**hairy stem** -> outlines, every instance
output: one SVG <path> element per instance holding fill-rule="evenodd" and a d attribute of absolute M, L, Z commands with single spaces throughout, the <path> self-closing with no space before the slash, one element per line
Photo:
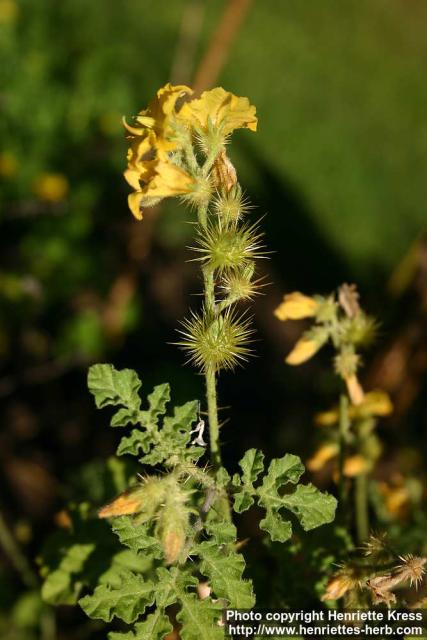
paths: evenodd
<path fill-rule="evenodd" d="M 210 445 L 211 461 L 215 469 L 218 469 L 221 465 L 221 455 L 219 443 L 219 427 L 217 401 L 216 380 L 216 375 L 213 369 L 209 368 L 205 373 L 206 390 L 208 410 Z"/>
<path fill-rule="evenodd" d="M 345 479 L 343 471 L 344 470 L 345 448 L 346 438 L 349 427 L 348 404 L 348 398 L 346 394 L 342 393 L 340 396 L 339 409 L 339 449 L 338 472 L 338 489 L 341 513 L 346 513 L 347 492 Z"/>
<path fill-rule="evenodd" d="M 359 544 L 363 543 L 368 538 L 369 532 L 368 499 L 367 501 L 367 481 L 368 479 L 366 474 L 361 474 L 355 478 L 355 503 L 356 523 L 357 539 Z"/>

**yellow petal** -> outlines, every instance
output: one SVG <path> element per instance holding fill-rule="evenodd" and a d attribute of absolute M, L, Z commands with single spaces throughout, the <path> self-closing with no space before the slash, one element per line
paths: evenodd
<path fill-rule="evenodd" d="M 400 517 L 406 514 L 411 500 L 410 493 L 406 485 L 402 484 L 400 480 L 400 486 L 391 486 L 384 482 L 378 483 L 378 489 L 384 500 L 384 503 L 387 510 L 392 517 Z"/>
<path fill-rule="evenodd" d="M 126 169 L 123 175 L 130 186 L 136 190 L 140 190 L 140 173 L 137 169 L 133 169 L 129 168 L 127 169 Z"/>
<path fill-rule="evenodd" d="M 355 477 L 362 474 L 367 472 L 369 469 L 369 462 L 362 456 L 357 454 L 347 458 L 344 462 L 343 468 L 343 472 L 346 477 Z"/>
<path fill-rule="evenodd" d="M 357 407 L 357 414 L 364 416 L 374 415 L 375 416 L 389 416 L 393 411 L 393 405 L 388 394 L 379 390 L 372 391 L 365 394 L 363 402 Z"/>
<path fill-rule="evenodd" d="M 319 413 L 315 417 L 314 421 L 317 426 L 332 426 L 338 422 L 339 415 L 337 409 L 331 409 L 331 410 Z"/>
<path fill-rule="evenodd" d="M 141 510 L 142 503 L 141 492 L 130 489 L 121 494 L 111 502 L 103 507 L 98 512 L 98 518 L 107 518 L 134 514 Z"/>
<path fill-rule="evenodd" d="M 348 393 L 351 401 L 353 405 L 362 405 L 364 398 L 364 392 L 360 384 L 356 375 L 355 374 L 346 377 L 345 380 L 347 387 Z"/>
<path fill-rule="evenodd" d="M 162 198 L 186 194 L 190 192 L 195 183 L 194 179 L 181 169 L 167 160 L 159 159 L 154 166 L 154 171 L 153 176 L 142 189 L 143 196 Z"/>
<path fill-rule="evenodd" d="M 33 184 L 33 192 L 39 199 L 51 202 L 59 202 L 65 199 L 69 190 L 69 186 L 67 178 L 61 174 L 46 173 L 38 176 Z"/>
<path fill-rule="evenodd" d="M 284 296 L 283 301 L 275 310 L 274 313 L 279 320 L 284 321 L 291 319 L 300 319 L 314 316 L 318 307 L 318 303 L 313 298 L 306 296 L 299 292 L 294 292 Z"/>
<path fill-rule="evenodd" d="M 141 209 L 141 205 L 143 197 L 142 191 L 136 191 L 128 195 L 128 205 L 132 213 L 136 219 L 141 220 L 143 217 Z"/>
<path fill-rule="evenodd" d="M 8 178 L 13 177 L 17 173 L 19 165 L 17 158 L 10 152 L 0 152 L 0 176 Z"/>
<path fill-rule="evenodd" d="M 294 365 L 298 365 L 310 359 L 321 348 L 322 344 L 312 339 L 308 338 L 302 337 L 295 345 L 291 352 L 288 355 L 285 360 L 287 364 Z"/>
<path fill-rule="evenodd" d="M 255 132 L 257 127 L 256 108 L 249 101 L 246 97 L 238 97 L 231 93 L 226 91 L 221 86 L 208 91 L 203 92 L 200 98 L 186 103 L 182 108 L 179 115 L 181 119 L 187 120 L 190 124 L 194 124 L 205 131 L 207 131 L 210 124 L 217 128 L 221 128 L 221 132 L 226 136 L 234 130 L 238 128 L 247 128 Z"/>
<path fill-rule="evenodd" d="M 330 460 L 337 456 L 339 449 L 338 445 L 335 443 L 329 443 L 321 446 L 315 453 L 306 463 L 306 467 L 311 471 L 318 471 L 323 468 L 326 463 Z"/>

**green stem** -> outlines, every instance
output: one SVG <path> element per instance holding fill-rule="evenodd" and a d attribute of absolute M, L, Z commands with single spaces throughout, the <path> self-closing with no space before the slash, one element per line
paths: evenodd
<path fill-rule="evenodd" d="M 355 503 L 356 523 L 357 539 L 359 544 L 363 543 L 368 538 L 369 532 L 368 500 L 367 497 L 367 484 L 368 478 L 366 474 L 361 474 L 355 478 Z"/>
<path fill-rule="evenodd" d="M 345 515 L 346 514 L 347 492 L 346 484 L 343 469 L 344 471 L 345 449 L 346 439 L 350 424 L 349 421 L 348 408 L 349 404 L 347 395 L 343 393 L 340 395 L 339 410 L 339 442 L 338 479 L 338 490 L 341 513 Z"/>
<path fill-rule="evenodd" d="M 211 367 L 205 371 L 206 392 L 208 409 L 210 444 L 211 460 L 215 469 L 218 469 L 221 465 L 221 455 L 219 441 L 219 427 L 217 401 L 216 380 L 216 376 L 215 372 Z"/>
<path fill-rule="evenodd" d="M 36 575 L 31 568 L 26 558 L 9 529 L 0 511 L 0 544 L 4 551 L 11 561 L 16 570 L 20 575 L 23 582 L 28 588 L 34 588 L 38 587 L 38 580 Z"/>

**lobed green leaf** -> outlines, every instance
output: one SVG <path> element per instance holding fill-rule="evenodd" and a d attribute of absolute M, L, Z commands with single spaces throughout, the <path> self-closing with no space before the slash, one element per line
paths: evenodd
<path fill-rule="evenodd" d="M 97 587 L 92 595 L 88 595 L 80 599 L 79 603 L 82 608 L 89 617 L 102 619 L 106 622 L 110 622 L 114 616 L 128 623 L 134 622 L 139 615 L 143 614 L 147 606 L 151 606 L 154 601 L 154 585 L 151 581 L 147 581 L 140 575 L 138 575 L 129 570 L 122 569 L 121 573 L 117 577 L 113 585 L 109 584 L 102 584 Z"/>

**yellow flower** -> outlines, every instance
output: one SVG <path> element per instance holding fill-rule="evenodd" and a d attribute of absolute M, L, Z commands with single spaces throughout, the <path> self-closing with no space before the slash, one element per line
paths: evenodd
<path fill-rule="evenodd" d="M 190 193 L 195 185 L 194 179 L 177 166 L 168 161 L 166 157 L 161 157 L 153 161 L 147 161 L 140 176 L 141 187 L 128 196 L 128 202 L 130 210 L 137 219 L 142 220 L 142 208 L 152 206 L 164 198 L 174 196 Z M 128 169 L 126 178 L 133 187 L 137 177 L 137 173 Z"/>
<path fill-rule="evenodd" d="M 344 461 L 343 470 L 343 474 L 347 477 L 355 477 L 360 475 L 369 471 L 370 467 L 368 460 L 359 454 L 354 455 L 349 457 Z"/>
<path fill-rule="evenodd" d="M 303 336 L 300 340 L 298 340 L 294 347 L 288 355 L 285 360 L 286 363 L 292 365 L 298 365 L 303 363 L 310 359 L 323 346 L 323 342 L 316 340 L 312 338 Z"/>
<path fill-rule="evenodd" d="M 338 455 L 339 449 L 338 444 L 334 443 L 328 443 L 321 446 L 309 460 L 307 460 L 306 467 L 311 471 L 319 471 L 324 467 L 326 463 L 334 458 Z"/>
<path fill-rule="evenodd" d="M 384 417 L 390 415 L 393 410 L 393 406 L 388 394 L 379 390 L 375 390 L 365 394 L 362 402 L 358 405 L 350 405 L 349 410 L 349 415 L 350 419 L 361 419 L 373 416 Z M 338 423 L 339 417 L 339 412 L 338 407 L 335 407 L 328 411 L 317 414 L 315 420 L 315 424 L 319 426 L 332 426 Z"/>
<path fill-rule="evenodd" d="M 10 24 L 16 21 L 19 14 L 19 8 L 17 4 L 14 0 L 0 0 L 0 24 Z"/>
<path fill-rule="evenodd" d="M 158 91 L 153 101 L 148 105 L 147 109 L 141 110 L 135 118 L 134 124 L 129 126 L 124 119 L 123 123 L 127 130 L 131 133 L 131 137 L 141 138 L 143 139 L 151 133 L 150 142 L 154 144 L 156 148 L 165 151 L 170 151 L 176 148 L 178 143 L 176 128 L 177 103 L 192 93 L 191 89 L 184 85 L 174 86 L 168 83 Z"/>
<path fill-rule="evenodd" d="M 275 309 L 274 314 L 279 320 L 284 321 L 291 319 L 301 319 L 314 316 L 318 307 L 318 303 L 313 298 L 306 296 L 299 292 L 294 292 L 283 297 L 283 302 Z"/>
<path fill-rule="evenodd" d="M 200 98 L 191 101 L 184 104 L 179 114 L 179 118 L 183 120 L 188 121 L 191 125 L 195 125 L 204 132 L 208 132 L 211 127 L 219 129 L 222 135 L 227 136 L 233 131 L 238 128 L 247 128 L 252 131 L 256 131 L 257 125 L 256 108 L 250 104 L 246 97 L 238 97 L 229 92 L 225 91 L 222 87 L 218 87 L 211 90 L 203 92 Z"/>
<path fill-rule="evenodd" d="M 63 174 L 45 173 L 38 176 L 33 183 L 33 192 L 39 199 L 54 203 L 64 200 L 67 195 L 69 190 L 69 186 L 67 178 Z"/>
<path fill-rule="evenodd" d="M 411 495 L 409 490 L 402 477 L 396 476 L 391 479 L 391 483 L 383 482 L 379 482 L 377 485 L 378 490 L 384 501 L 384 504 L 389 514 L 392 518 L 400 518 L 405 516 L 408 512 L 411 500 Z"/>
<path fill-rule="evenodd" d="M 18 161 L 15 155 L 10 152 L 6 151 L 0 153 L 0 176 L 6 178 L 11 178 L 17 173 L 19 165 Z"/>

